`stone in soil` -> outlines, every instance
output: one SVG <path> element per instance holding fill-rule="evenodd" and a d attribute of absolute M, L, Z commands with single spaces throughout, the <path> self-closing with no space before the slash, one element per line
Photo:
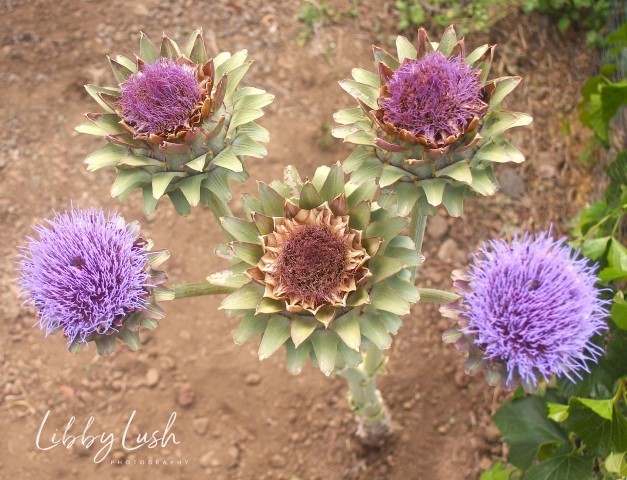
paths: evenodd
<path fill-rule="evenodd" d="M 176 396 L 178 404 L 185 407 L 192 405 L 194 401 L 195 397 L 195 392 L 189 384 L 185 384 L 177 388 Z"/>
<path fill-rule="evenodd" d="M 448 231 L 449 226 L 445 218 L 438 216 L 434 216 L 427 220 L 426 233 L 429 238 L 433 240 L 437 240 L 441 239 L 445 236 Z"/>
<path fill-rule="evenodd" d="M 200 417 L 202 418 L 197 418 L 192 421 L 192 427 L 195 432 L 199 435 L 204 435 L 207 431 L 209 422 L 209 418 L 207 417 Z"/>
<path fill-rule="evenodd" d="M 146 385 L 149 387 L 153 387 L 157 385 L 159 381 L 160 377 L 159 371 L 154 368 L 152 368 L 147 371 L 146 378 Z"/>
<path fill-rule="evenodd" d="M 521 176 L 516 169 L 510 167 L 506 167 L 501 169 L 498 176 L 500 188 L 506 194 L 513 199 L 517 199 L 526 194 L 526 186 L 525 181 Z"/>

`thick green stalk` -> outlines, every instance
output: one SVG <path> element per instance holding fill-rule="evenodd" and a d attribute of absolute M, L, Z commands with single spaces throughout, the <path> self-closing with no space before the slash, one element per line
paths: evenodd
<path fill-rule="evenodd" d="M 382 446 L 390 435 L 392 430 L 391 417 L 376 386 L 377 375 L 382 372 L 388 358 L 372 343 L 363 354 L 363 363 L 356 367 L 347 368 L 337 373 L 347 381 L 349 390 L 348 397 L 350 408 L 355 414 L 358 425 L 357 435 L 364 444 L 374 446 Z"/>
<path fill-rule="evenodd" d="M 422 245 L 426 226 L 427 216 L 421 212 L 418 202 L 415 203 L 411 213 L 409 230 L 410 236 L 414 242 L 416 250 L 420 253 L 422 252 Z M 417 267 L 412 267 L 410 271 L 411 273 L 411 282 L 415 283 L 417 272 Z"/>
<path fill-rule="evenodd" d="M 182 284 L 169 287 L 175 292 L 175 299 L 185 298 L 197 296 L 227 294 L 232 293 L 235 289 L 233 288 L 219 285 L 215 285 L 208 282 L 202 282 L 204 283 L 192 284 Z"/>

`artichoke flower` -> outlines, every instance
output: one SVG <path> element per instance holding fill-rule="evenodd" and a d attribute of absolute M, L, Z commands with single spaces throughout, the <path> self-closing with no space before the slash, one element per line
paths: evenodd
<path fill-rule="evenodd" d="M 341 87 L 357 100 L 358 107 L 337 112 L 333 117 L 340 126 L 333 129 L 333 135 L 357 146 L 354 152 L 344 163 L 344 170 L 351 175 L 351 181 L 357 183 L 367 178 L 377 177 L 384 194 L 383 206 L 392 205 L 399 199 L 417 206 L 423 214 L 433 214 L 442 202 L 451 216 L 460 216 L 463 211 L 463 198 L 473 192 L 491 196 L 498 187 L 491 165 L 496 162 L 524 162 L 523 154 L 501 137 L 502 133 L 511 128 L 531 124 L 532 118 L 526 114 L 501 109 L 502 100 L 521 82 L 521 77 L 504 77 L 488 80 L 495 46 L 483 45 L 467 55 L 463 38 L 458 40 L 452 26 L 447 28 L 440 42 L 430 42 L 424 29 L 419 30 L 416 48 L 403 36 L 396 37 L 397 58 L 374 45 L 373 50 L 378 70 L 376 74 L 359 68 L 352 69 L 353 79 L 340 82 Z"/>
<path fill-rule="evenodd" d="M 262 108 L 271 103 L 274 97 L 263 90 L 251 87 L 237 88 L 251 64 L 244 49 L 233 54 L 224 52 L 208 60 L 201 30 L 194 31 L 183 49 L 164 35 L 159 51 L 142 32 L 140 42 L 140 53 L 135 62 L 121 55 L 109 61 L 119 85 L 115 87 L 86 86 L 87 91 L 103 109 L 104 113 L 87 113 L 88 122 L 78 126 L 76 131 L 104 137 L 108 143 L 85 159 L 89 171 L 112 166 L 117 169 L 117 177 L 111 189 L 112 196 L 124 199 L 136 188 L 142 189 L 144 210 L 149 214 L 154 211 L 160 198 L 167 194 L 179 214 L 187 216 L 197 203 L 207 204 L 219 215 L 229 211 L 225 204 L 233 197 L 229 181 L 244 181 L 247 176 L 243 166 L 243 157 L 263 158 L 267 152 L 259 142 L 268 142 L 268 131 L 254 122 L 263 115 Z"/>
<path fill-rule="evenodd" d="M 597 286 L 596 267 L 589 265 L 587 259 L 581 258 L 566 244 L 566 237 L 555 241 L 547 231 L 533 236 L 528 234 L 509 242 L 499 239 L 484 245 L 474 256 L 471 266 L 465 270 L 455 270 L 452 275 L 454 286 L 461 298 L 440 307 L 442 315 L 455 320 L 456 324 L 442 336 L 444 342 L 453 344 L 468 356 L 465 366 L 466 373 L 473 375 L 485 368 L 488 383 L 492 385 L 502 384 L 511 391 L 521 384 L 526 391 L 534 391 L 541 380 L 549 381 L 553 375 L 562 375 L 573 381 L 581 378 L 581 371 L 589 371 L 589 364 L 596 362 L 604 350 L 592 340 L 606 328 L 607 301 L 601 299 Z"/>
<path fill-rule="evenodd" d="M 420 265 L 424 258 L 416 251 L 413 241 L 400 233 L 406 228 L 406 220 L 391 213 L 373 201 L 377 190 L 374 178 L 359 185 L 344 182 L 344 174 L 340 165 L 317 168 L 312 180 L 302 180 L 294 167 L 285 168 L 285 182 L 259 183 L 259 198 L 243 196 L 246 219 L 224 216 L 221 226 L 235 239 L 218 252 L 232 260 L 231 268 L 208 276 L 209 283 L 236 288 L 234 292 L 223 300 L 220 308 L 242 319 L 234 334 L 235 343 L 242 344 L 263 333 L 259 349 L 260 360 L 269 357 L 285 344 L 287 355 L 287 368 L 290 373 L 299 374 L 308 356 L 327 375 L 342 368 L 356 366 L 362 362 L 361 350 L 372 344 L 381 349 L 387 349 L 401 324 L 400 316 L 409 313 L 410 305 L 419 300 L 418 290 L 410 281 L 409 267 Z"/>
<path fill-rule="evenodd" d="M 46 336 L 62 331 L 68 342 L 69 350 L 77 354 L 87 342 L 94 341 L 99 354 L 104 356 L 114 352 L 117 337 L 136 351 L 140 346 L 139 326 L 152 330 L 158 326 L 158 320 L 164 317 L 164 311 L 156 302 L 174 298 L 174 293 L 162 285 L 167 278 L 164 272 L 155 269 L 170 257 L 166 250 L 151 251 L 152 242 L 140 237 L 140 227 L 136 222 L 126 223 L 122 217 L 116 214 L 105 215 L 103 211 L 91 208 L 86 210 L 73 209 L 69 212 L 57 213 L 53 219 L 35 226 L 39 239 L 30 238 L 19 257 L 19 283 L 27 302 L 38 311 L 37 325 L 46 332 Z"/>

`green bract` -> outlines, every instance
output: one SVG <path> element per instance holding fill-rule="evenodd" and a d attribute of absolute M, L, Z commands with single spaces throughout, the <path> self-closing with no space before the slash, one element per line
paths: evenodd
<path fill-rule="evenodd" d="M 219 253 L 230 258 L 234 266 L 207 278 L 210 283 L 238 289 L 222 302 L 221 307 L 231 315 L 244 317 L 234 334 L 235 343 L 242 344 L 262 333 L 259 358 L 267 358 L 285 344 L 287 354 L 287 368 L 290 373 L 299 374 L 308 356 L 327 375 L 338 369 L 362 363 L 361 350 L 371 343 L 382 349 L 388 348 L 401 323 L 400 316 L 409 313 L 411 304 L 419 300 L 418 290 L 410 281 L 409 267 L 420 265 L 423 259 L 409 238 L 400 234 L 406 228 L 406 220 L 396 216 L 373 201 L 377 188 L 373 178 L 358 184 L 345 183 L 342 167 L 318 167 L 312 180 L 302 180 L 294 167 L 286 167 L 284 182 L 275 181 L 270 186 L 259 182 L 259 198 L 245 195 L 243 201 L 246 219 L 223 217 L 221 226 L 236 240 L 221 248 Z M 307 228 L 324 228 L 346 244 L 346 273 L 336 287 L 328 288 L 324 301 L 307 299 L 285 286 L 282 275 L 276 269 L 290 242 Z M 289 264 L 296 270 L 307 265 Z"/>
<path fill-rule="evenodd" d="M 406 214 L 416 204 L 423 214 L 433 214 L 442 202 L 451 215 L 458 216 L 463 213 L 463 197 L 475 192 L 484 195 L 493 195 L 498 187 L 491 163 L 524 162 L 524 155 L 501 136 L 509 128 L 531 124 L 532 119 L 529 115 L 501 109 L 502 100 L 521 82 L 521 77 L 502 77 L 487 81 L 494 48 L 484 44 L 466 56 L 463 38 L 458 40 L 453 27 L 448 27 L 439 43 L 430 42 L 424 29 L 419 30 L 417 48 L 401 35 L 396 40 L 397 58 L 378 47 L 373 47 L 378 74 L 358 68 L 352 70 L 353 79 L 340 82 L 340 86 L 356 99 L 359 107 L 335 112 L 334 119 L 340 126 L 333 128 L 333 135 L 358 146 L 344 162 L 344 170 L 351 175 L 351 181 L 358 184 L 365 179 L 376 178 L 384 193 L 381 202 L 385 206 L 401 203 L 401 214 Z M 478 73 L 481 83 L 481 98 L 486 106 L 480 114 L 469 120 L 467 128 L 436 143 L 390 124 L 384 119 L 383 98 L 389 98 L 388 80 L 401 65 L 423 58 L 431 52 L 438 52 L 447 58 L 459 57 Z"/>
<path fill-rule="evenodd" d="M 140 53 L 135 62 L 121 55 L 109 60 L 119 87 L 85 86 L 87 91 L 105 111 L 86 114 L 90 122 L 79 125 L 76 130 L 80 132 L 104 137 L 108 142 L 106 146 L 88 156 L 86 160 L 88 170 L 93 171 L 113 165 L 119 173 L 111 189 L 112 196 L 124 199 L 136 188 L 143 190 L 143 206 L 147 213 L 153 212 L 159 199 L 164 195 L 168 196 L 179 214 L 186 216 L 197 203 L 207 204 L 216 212 L 223 212 L 233 193 L 228 180 L 243 181 L 248 177 L 243 167 L 243 157 L 264 158 L 267 149 L 257 142 L 268 142 L 268 131 L 254 122 L 263 115 L 262 109 L 273 101 L 274 96 L 256 88 L 251 87 L 237 88 L 251 64 L 244 49 L 233 54 L 223 52 L 211 59 L 207 57 L 201 29 L 193 32 L 183 49 L 165 35 L 158 50 L 142 32 L 140 42 Z M 119 102 L 122 94 L 121 86 L 133 75 L 141 72 L 144 66 L 165 61 L 173 62 L 193 70 L 201 92 L 198 103 L 185 125 L 159 134 L 140 132 L 123 119 Z"/>

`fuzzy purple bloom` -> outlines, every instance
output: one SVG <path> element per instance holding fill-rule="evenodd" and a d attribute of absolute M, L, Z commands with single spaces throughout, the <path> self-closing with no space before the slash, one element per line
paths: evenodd
<path fill-rule="evenodd" d="M 176 127 L 181 126 L 189 127 L 189 119 L 200 98 L 201 91 L 196 78 L 195 71 L 192 66 L 180 64 L 168 59 L 161 59 L 153 64 L 145 64 L 140 71 L 130 76 L 121 86 L 121 97 L 118 104 L 121 110 L 121 115 L 127 124 L 140 134 L 160 134 L 172 132 Z"/>
<path fill-rule="evenodd" d="M 507 373 L 504 383 L 509 388 L 520 382 L 528 388 L 535 388 L 540 377 L 548 380 L 551 375 L 580 376 L 579 370 L 588 370 L 587 363 L 596 361 L 604 351 L 590 340 L 607 327 L 604 319 L 607 315 L 606 302 L 600 299 L 596 285 L 596 268 L 590 266 L 585 258 L 577 258 L 577 254 L 565 242 L 565 238 L 554 240 L 548 231 L 534 236 L 526 234 L 523 239 L 515 239 L 510 243 L 503 240 L 494 240 L 483 246 L 475 256 L 465 281 L 461 281 L 461 312 L 467 324 L 461 331 L 474 338 L 474 346 L 481 350 L 484 360 L 503 365 Z"/>
<path fill-rule="evenodd" d="M 39 313 L 37 324 L 49 334 L 61 329 L 70 342 L 77 341 L 84 342 L 91 333 L 103 333 L 111 328 L 115 329 L 128 314 L 147 305 L 148 275 L 146 271 L 147 259 L 145 242 L 138 238 L 138 228 L 132 224 L 126 224 L 121 216 L 115 214 L 106 216 L 103 211 L 91 208 L 87 210 L 74 210 L 64 213 L 56 213 L 54 219 L 34 226 L 40 239 L 29 238 L 19 257 L 20 285 L 24 294 Z"/>
<path fill-rule="evenodd" d="M 478 70 L 473 69 L 460 57 L 447 58 L 440 53 L 436 52 L 417 60 L 406 60 L 394 73 L 388 82 L 390 97 L 384 100 L 382 106 L 385 110 L 384 120 L 398 128 L 404 129 L 416 136 L 424 136 L 427 140 L 434 142 L 463 133 L 473 118 L 479 115 L 485 105 L 482 101 L 482 87 Z"/>

